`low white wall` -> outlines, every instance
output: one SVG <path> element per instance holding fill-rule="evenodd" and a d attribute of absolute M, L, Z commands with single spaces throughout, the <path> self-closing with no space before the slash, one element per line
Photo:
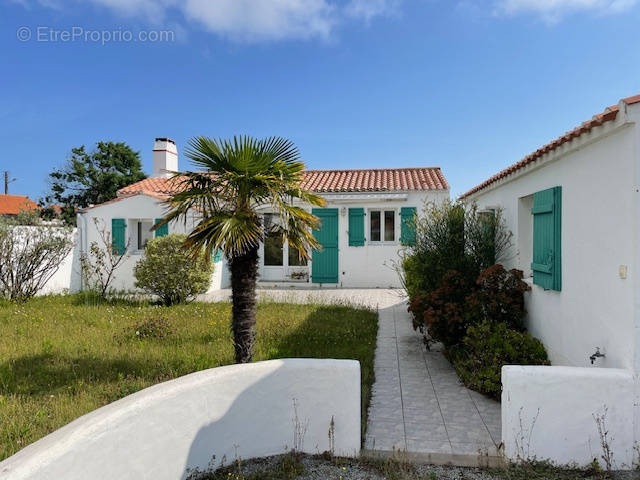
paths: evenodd
<path fill-rule="evenodd" d="M 360 369 L 358 361 L 342 360 L 289 359 L 229 366 L 199 372 L 148 388 L 86 415 L 29 446 L 0 464 L 0 479 L 12 480 L 133 479 L 146 478 L 174 480 L 185 477 L 190 468 L 205 469 L 234 461 L 238 457 L 245 459 L 282 453 L 294 447 L 296 418 L 294 399 L 297 406 L 297 423 L 305 431 L 299 450 L 309 453 L 329 451 L 329 430 L 333 418 L 334 424 L 335 454 L 347 456 L 358 456 L 360 447 Z"/>
<path fill-rule="evenodd" d="M 502 370 L 502 439 L 504 443 L 506 457 L 511 460 L 548 460 L 558 465 L 575 464 L 586 467 L 595 457 L 604 468 L 605 466 L 596 417 L 601 418 L 604 414 L 604 424 L 612 451 L 613 467 L 619 469 L 631 469 L 634 461 L 634 378 L 629 371 L 618 369 L 535 366 L 505 366 Z"/>

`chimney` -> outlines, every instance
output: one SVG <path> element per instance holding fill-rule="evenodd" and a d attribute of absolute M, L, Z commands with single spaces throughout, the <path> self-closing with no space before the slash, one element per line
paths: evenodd
<path fill-rule="evenodd" d="M 168 138 L 156 138 L 154 143 L 153 154 L 153 177 L 162 177 L 167 178 L 171 176 L 171 172 L 178 171 L 178 155 L 176 145 L 174 141 Z"/>

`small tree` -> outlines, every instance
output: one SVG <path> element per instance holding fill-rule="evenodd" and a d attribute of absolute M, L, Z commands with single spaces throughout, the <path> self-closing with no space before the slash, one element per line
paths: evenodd
<path fill-rule="evenodd" d="M 89 251 L 81 253 L 80 260 L 82 275 L 84 282 L 88 289 L 97 293 L 100 297 L 105 298 L 111 291 L 111 285 L 115 277 L 115 273 L 129 256 L 128 254 L 119 254 L 114 252 L 112 246 L 112 238 L 111 233 L 106 228 L 103 221 L 94 217 L 93 221 L 98 233 L 98 241 L 93 241 L 89 246 Z M 129 241 L 125 247 L 125 253 L 129 248 Z"/>
<path fill-rule="evenodd" d="M 150 240 L 145 249 L 145 255 L 135 266 L 134 275 L 136 279 L 136 286 L 151 294 L 157 295 L 166 306 L 191 300 L 198 294 L 205 293 L 211 284 L 211 276 L 213 272 L 213 264 L 207 256 L 204 247 L 198 252 L 188 251 L 183 247 L 187 236 L 182 234 L 172 234 Z"/>
<path fill-rule="evenodd" d="M 17 225 L 15 220 L 0 219 L 0 296 L 18 301 L 24 301 L 36 295 L 59 269 L 61 262 L 69 253 L 73 246 L 71 229 L 39 225 L 29 226 Z"/>

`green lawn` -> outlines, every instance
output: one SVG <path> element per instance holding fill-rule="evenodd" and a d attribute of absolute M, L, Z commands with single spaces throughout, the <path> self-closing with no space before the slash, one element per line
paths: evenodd
<path fill-rule="evenodd" d="M 168 307 L 122 302 L 95 304 L 80 296 L 39 297 L 23 304 L 0 303 L 0 460 L 83 414 L 151 385 L 196 371 L 233 363 L 233 350 L 230 329 L 230 305 L 225 303 L 208 304 L 200 303 Z M 373 379 L 373 360 L 377 329 L 377 316 L 373 311 L 334 305 L 305 305 L 261 303 L 258 309 L 255 360 L 294 357 L 358 359 L 362 368 L 363 427 Z M 140 339 L 135 332 L 146 332 L 139 327 L 142 322 L 159 319 L 172 330 L 167 336 Z"/>

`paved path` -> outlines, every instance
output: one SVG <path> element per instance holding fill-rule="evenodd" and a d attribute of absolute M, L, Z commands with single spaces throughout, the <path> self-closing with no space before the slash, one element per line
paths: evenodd
<path fill-rule="evenodd" d="M 496 446 L 501 442 L 501 421 L 500 404 L 466 388 L 461 384 L 453 368 L 439 350 L 426 351 L 421 336 L 413 330 L 406 304 L 403 302 L 380 310 L 378 340 L 375 361 L 375 380 L 369 415 L 365 448 L 378 451 L 405 450 L 412 453 L 427 454 L 455 454 L 468 455 L 483 454 L 496 455 Z"/>
<path fill-rule="evenodd" d="M 366 450 L 383 451 L 400 450 L 418 454 L 446 454 L 475 455 L 479 453 L 494 455 L 501 438 L 501 417 L 500 404 L 466 388 L 461 384 L 452 366 L 436 348 L 426 352 L 421 335 L 413 330 L 403 290 L 371 289 L 330 289 L 289 288 L 271 289 L 258 289 L 258 298 L 301 303 L 311 301 L 323 303 L 342 302 L 364 305 L 379 309 L 379 327 L 375 363 L 375 380 L 369 413 L 365 446 Z M 231 295 L 228 289 L 203 296 L 204 301 L 227 301 Z"/>

